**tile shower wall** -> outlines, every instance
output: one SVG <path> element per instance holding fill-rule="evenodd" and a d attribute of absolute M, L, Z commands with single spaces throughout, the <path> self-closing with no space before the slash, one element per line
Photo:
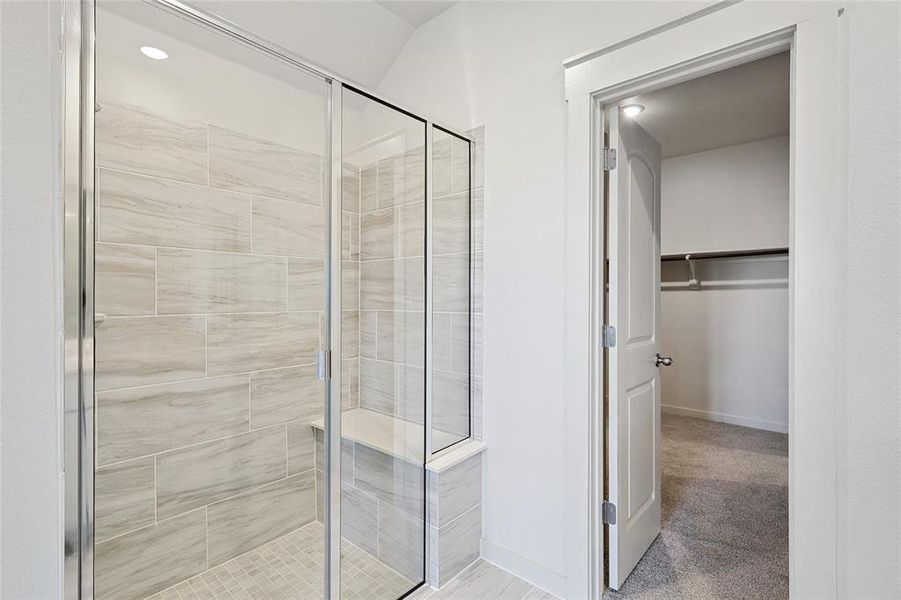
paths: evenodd
<path fill-rule="evenodd" d="M 360 407 L 422 423 L 423 418 L 424 390 L 424 253 L 425 227 L 424 148 L 419 146 L 403 154 L 389 156 L 363 164 L 360 173 L 361 193 L 360 279 Z"/>
<path fill-rule="evenodd" d="M 359 320 L 360 406 L 418 423 L 423 423 L 424 355 L 424 251 L 425 225 L 422 148 L 367 163 L 360 172 L 360 307 Z M 472 155 L 473 185 L 470 209 L 470 145 L 450 135 L 435 139 L 433 147 L 433 332 L 433 426 L 462 438 L 469 432 L 471 418 L 473 435 L 481 439 L 481 342 L 482 188 L 481 167 L 476 165 L 483 155 L 481 128 L 470 132 L 474 139 Z M 470 348 L 472 343 L 473 406 L 470 414 Z M 470 308 L 472 312 L 472 329 L 470 334 Z"/>
<path fill-rule="evenodd" d="M 357 408 L 360 404 L 360 378 L 361 366 L 360 361 L 361 339 L 360 293 L 361 229 L 361 176 L 359 166 L 345 161 L 343 165 L 342 180 L 342 264 L 343 269 L 342 296 L 343 309 L 341 326 L 342 338 L 342 410 Z"/>
<path fill-rule="evenodd" d="M 342 538 L 367 552 L 411 582 L 418 582 L 424 578 L 424 526 L 423 517 L 425 473 L 421 461 L 407 460 L 373 448 L 365 444 L 343 439 L 341 453 L 341 522 Z M 315 430 L 316 474 L 319 480 L 323 479 L 324 452 L 322 430 Z M 318 491 L 320 507 L 324 501 L 322 488 Z M 319 521 L 324 522 L 324 515 L 321 510 L 317 516 Z"/>
<path fill-rule="evenodd" d="M 96 387 L 97 393 L 95 510 L 96 514 L 96 594 L 98 598 L 143 598 L 294 530 L 316 518 L 314 443 L 310 421 L 322 416 L 323 387 L 314 377 L 314 354 L 322 345 L 326 229 L 323 196 L 322 157 L 207 123 L 189 121 L 105 98 L 97 115 L 96 146 L 98 185 L 96 260 Z M 359 289 L 359 168 L 348 164 L 344 184 L 345 272 L 347 289 Z M 349 408 L 358 405 L 359 298 L 349 293 L 344 300 L 345 347 L 343 405 Z"/>
<path fill-rule="evenodd" d="M 421 258 L 424 218 L 417 199 L 422 199 L 421 181 L 408 182 L 402 175 L 422 166 L 412 154 L 397 156 L 369 164 L 361 172 L 361 218 L 360 405 L 364 408 L 422 423 L 423 385 L 421 290 L 424 284 L 410 272 L 407 260 Z M 342 440 L 342 535 L 408 579 L 416 581 L 421 577 L 424 553 L 421 537 L 426 526 L 433 562 L 426 575 L 431 585 L 441 585 L 478 557 L 481 534 L 481 454 L 440 474 L 428 472 L 429 515 L 425 526 L 421 510 L 423 475 L 420 459 L 405 460 L 348 439 Z M 473 374 L 472 435 L 481 440 L 481 319 L 482 209 L 483 187 L 483 129 L 472 130 L 472 205 L 469 209 L 461 153 L 470 151 L 467 145 L 438 144 L 435 150 L 435 180 L 442 195 L 434 194 L 433 249 L 438 265 L 465 265 L 435 280 L 436 320 L 433 335 L 435 370 L 433 398 L 438 428 L 464 435 L 467 430 L 469 349 L 469 226 L 472 219 L 472 368 Z M 323 479 L 322 432 L 315 431 L 317 480 Z M 421 272 L 421 262 L 414 265 Z"/>
<path fill-rule="evenodd" d="M 261 545 L 316 518 L 315 452 L 310 421 L 322 416 L 323 389 L 314 377 L 313 354 L 323 343 L 325 223 L 321 157 L 210 124 L 186 120 L 104 98 L 97 119 L 98 188 L 96 262 L 97 361 L 96 596 L 140 599 Z M 422 150 L 364 166 L 346 163 L 343 175 L 343 408 L 361 406 L 422 422 L 423 270 Z M 459 196 L 464 192 L 460 153 L 436 147 L 436 265 L 458 286 L 464 253 L 455 238 L 466 234 Z M 436 280 L 436 391 L 452 406 L 463 406 L 463 337 L 458 334 L 465 311 L 461 295 Z M 480 165 L 473 164 L 473 435 L 480 438 L 481 190 Z M 388 553 L 392 534 L 422 527 L 417 518 L 397 508 L 378 512 L 375 540 Z M 435 424 L 448 431 L 464 431 L 464 416 L 458 409 L 439 414 Z M 417 561 L 409 556 L 392 560 L 400 571 Z M 481 155 L 481 132 L 474 131 L 476 159 Z M 416 546 L 397 539 L 399 550 Z M 367 497 L 350 494 L 364 505 Z"/>
<path fill-rule="evenodd" d="M 434 429 L 452 433 L 457 440 L 469 435 L 472 421 L 470 401 L 470 373 L 474 338 L 473 333 L 477 323 L 475 313 L 479 303 L 479 289 L 475 285 L 478 264 L 471 245 L 474 239 L 472 212 L 477 202 L 470 189 L 473 157 L 472 145 L 458 138 L 435 129 L 433 146 L 432 217 L 432 318 L 432 423 Z"/>
<path fill-rule="evenodd" d="M 428 570 L 428 581 L 432 587 L 441 587 L 479 557 L 482 528 L 481 511 L 482 485 L 482 454 L 480 452 L 440 472 L 430 470 L 427 474 L 428 493 L 427 519 L 429 528 L 428 537 L 430 546 Z"/>

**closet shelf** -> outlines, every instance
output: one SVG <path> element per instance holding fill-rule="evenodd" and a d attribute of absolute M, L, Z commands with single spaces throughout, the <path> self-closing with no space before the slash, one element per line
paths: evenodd
<path fill-rule="evenodd" d="M 751 257 L 762 256 L 789 255 L 789 247 L 773 247 L 771 248 L 763 248 L 739 250 L 720 251 L 698 252 L 675 254 L 665 254 L 661 255 L 661 262 L 681 261 L 691 259 L 705 259 L 728 258 Z"/>

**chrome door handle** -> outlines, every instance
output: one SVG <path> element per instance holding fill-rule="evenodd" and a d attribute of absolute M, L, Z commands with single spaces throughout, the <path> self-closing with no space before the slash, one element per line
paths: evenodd
<path fill-rule="evenodd" d="M 657 352 L 656 357 L 655 363 L 656 367 L 665 366 L 667 367 L 673 365 L 673 359 L 670 357 L 663 357 Z"/>

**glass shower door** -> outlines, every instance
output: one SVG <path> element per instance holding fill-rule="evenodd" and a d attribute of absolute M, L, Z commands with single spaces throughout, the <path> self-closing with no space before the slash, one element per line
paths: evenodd
<path fill-rule="evenodd" d="M 393 599 L 404 595 L 425 579 L 425 353 L 425 222 L 426 122 L 345 86 L 342 115 L 343 125 L 344 263 L 342 328 L 346 395 L 343 402 L 341 514 L 342 546 L 341 583 L 342 598 Z"/>
<path fill-rule="evenodd" d="M 469 437 L 471 433 L 471 410 L 472 340 L 475 323 L 472 317 L 472 278 L 473 274 L 471 212 L 471 149 L 469 140 L 432 125 L 432 157 L 431 240 L 430 247 L 432 282 L 431 309 L 431 345 L 432 349 L 431 372 L 431 450 L 433 454 Z"/>
<path fill-rule="evenodd" d="M 111 2 L 98 5 L 96 32 L 96 122 L 95 284 L 96 394 L 94 512 L 94 597 L 101 599 L 216 597 L 272 598 L 281 597 L 320 598 L 324 595 L 323 507 L 317 501 L 316 431 L 321 431 L 326 393 L 314 366 L 315 354 L 326 345 L 322 332 L 329 317 L 326 291 L 329 194 L 325 180 L 327 152 L 327 81 L 226 36 L 147 3 Z"/>

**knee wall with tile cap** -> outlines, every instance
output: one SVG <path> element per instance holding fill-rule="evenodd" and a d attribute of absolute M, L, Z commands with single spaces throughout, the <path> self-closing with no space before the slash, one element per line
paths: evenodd
<path fill-rule="evenodd" d="M 480 544 L 482 532 L 482 452 L 484 447 L 480 442 L 465 442 L 460 449 L 450 449 L 452 453 L 461 453 L 463 458 L 440 469 L 428 468 L 427 516 L 428 524 L 429 558 L 427 568 L 427 582 L 433 587 L 440 588 L 480 556 Z M 471 445 L 468 451 L 465 445 Z"/>

